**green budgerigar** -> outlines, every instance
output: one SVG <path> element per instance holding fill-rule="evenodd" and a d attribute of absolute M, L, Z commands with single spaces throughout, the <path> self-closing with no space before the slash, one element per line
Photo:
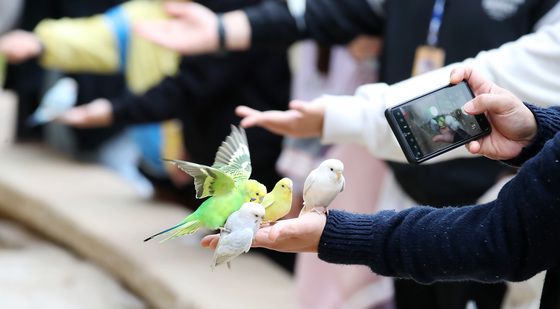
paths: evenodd
<path fill-rule="evenodd" d="M 270 222 L 274 222 L 288 214 L 291 208 L 292 204 L 292 197 L 293 183 L 291 179 L 287 178 L 283 178 L 277 182 L 273 190 L 267 194 L 263 200 L 262 204 L 265 208 L 265 215 L 262 221 L 268 223 Z"/>
<path fill-rule="evenodd" d="M 193 213 L 188 216 L 178 224 L 168 229 L 151 236 L 143 241 L 147 241 L 157 236 L 175 231 L 174 233 L 163 241 L 195 232 L 200 228 L 217 229 L 223 226 L 229 216 L 247 202 L 256 202 L 261 203 L 266 194 L 266 187 L 255 180 L 249 179 L 252 170 L 250 160 L 250 155 L 245 131 L 232 126 L 232 132 L 226 139 L 219 148 L 214 163 L 211 167 L 190 162 L 175 160 L 169 161 L 194 178 L 196 193 L 196 198 L 210 197 Z"/>

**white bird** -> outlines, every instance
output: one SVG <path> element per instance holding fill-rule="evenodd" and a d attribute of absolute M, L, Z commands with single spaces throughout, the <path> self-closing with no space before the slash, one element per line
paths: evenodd
<path fill-rule="evenodd" d="M 337 195 L 338 193 L 343 191 L 345 182 L 343 174 L 344 166 L 340 160 L 333 159 L 329 159 L 322 162 L 317 168 L 310 172 L 304 184 L 304 191 L 303 193 L 304 205 L 300 214 L 312 211 L 315 211 L 319 213 L 326 213 L 328 212 L 327 208 Z M 321 211 L 316 208 L 323 208 Z"/>
<path fill-rule="evenodd" d="M 243 253 L 246 253 L 250 250 L 252 242 L 259 228 L 265 213 L 265 209 L 261 204 L 250 202 L 242 205 L 240 209 L 229 216 L 223 229 L 222 229 L 218 243 L 214 253 L 213 261 L 210 267 L 213 269 L 217 266 L 224 263 L 230 268 L 230 261 Z"/>
<path fill-rule="evenodd" d="M 37 109 L 30 117 L 27 121 L 28 126 L 34 126 L 50 122 L 71 108 L 76 104 L 78 95 L 78 86 L 76 81 L 72 78 L 64 77 L 57 81 L 46 93 L 43 97 Z"/>

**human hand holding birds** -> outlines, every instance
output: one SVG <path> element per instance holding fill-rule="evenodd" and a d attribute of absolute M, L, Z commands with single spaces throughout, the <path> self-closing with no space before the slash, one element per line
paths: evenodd
<path fill-rule="evenodd" d="M 253 242 L 251 247 L 260 247 L 282 252 L 289 252 L 293 253 L 306 252 L 317 252 L 320 239 L 326 223 L 327 216 L 313 212 L 303 214 L 297 218 L 282 220 L 273 225 L 259 229 Z M 216 248 L 219 240 L 219 234 L 214 235 L 208 235 L 201 240 L 201 246 L 207 248 Z"/>

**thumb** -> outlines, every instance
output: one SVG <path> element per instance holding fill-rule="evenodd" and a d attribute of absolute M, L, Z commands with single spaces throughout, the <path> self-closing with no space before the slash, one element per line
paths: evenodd
<path fill-rule="evenodd" d="M 505 114 L 511 112 L 516 106 L 502 94 L 481 94 L 465 104 L 462 109 L 467 113 L 473 115 L 481 114 L 487 112 L 494 114 Z"/>
<path fill-rule="evenodd" d="M 298 100 L 292 100 L 289 104 L 289 108 L 300 112 L 305 112 L 308 106 L 308 103 L 310 102 Z"/>

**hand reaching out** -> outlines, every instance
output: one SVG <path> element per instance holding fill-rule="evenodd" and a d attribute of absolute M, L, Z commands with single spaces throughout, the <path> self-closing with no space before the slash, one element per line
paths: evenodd
<path fill-rule="evenodd" d="M 326 215 L 311 212 L 302 215 L 298 218 L 277 221 L 274 225 L 259 229 L 253 242 L 252 247 L 261 247 L 283 252 L 317 252 L 319 241 L 326 223 Z M 204 237 L 201 241 L 201 247 L 215 248 L 219 239 L 219 234 Z"/>
<path fill-rule="evenodd" d="M 459 68 L 452 71 L 451 76 L 451 83 L 458 83 L 463 80 L 466 80 L 474 93 L 475 98 L 465 104 L 463 108 L 465 112 L 472 115 L 485 113 L 492 126 L 492 131 L 490 135 L 485 136 L 478 140 L 471 142 L 467 145 L 467 149 L 474 154 L 480 154 L 492 159 L 503 160 L 514 158 L 521 152 L 522 148 L 528 146 L 533 140 L 537 131 L 535 118 L 531 111 L 516 97 L 511 93 L 487 80 L 470 68 Z"/>
<path fill-rule="evenodd" d="M 38 56 L 41 54 L 42 48 L 41 40 L 33 33 L 21 30 L 15 30 L 0 37 L 0 53 L 5 55 L 8 62 L 13 64 L 17 64 Z"/>
<path fill-rule="evenodd" d="M 57 122 L 79 128 L 89 128 L 109 126 L 113 123 L 112 114 L 112 105 L 107 99 L 96 99 L 90 103 L 72 108 L 56 119 Z"/>
<path fill-rule="evenodd" d="M 286 111 L 258 111 L 246 106 L 238 106 L 236 110 L 237 115 L 243 118 L 241 122 L 241 126 L 246 128 L 256 126 L 262 127 L 276 134 L 301 138 L 321 136 L 322 132 L 323 123 L 325 108 L 324 104 L 317 101 L 307 103 L 302 101 L 294 101 L 290 102 L 290 109 Z"/>
<path fill-rule="evenodd" d="M 204 6 L 193 2 L 168 2 L 164 4 L 166 12 L 173 18 L 171 19 L 154 21 L 138 22 L 134 27 L 135 31 L 141 36 L 155 43 L 185 55 L 192 55 L 210 53 L 217 51 L 219 47 L 218 28 L 218 18 L 216 14 Z M 250 26 L 246 15 L 241 11 L 233 11 L 223 15 L 223 22 L 225 33 L 225 47 L 229 50 L 243 50 L 248 48 L 250 44 Z"/>

